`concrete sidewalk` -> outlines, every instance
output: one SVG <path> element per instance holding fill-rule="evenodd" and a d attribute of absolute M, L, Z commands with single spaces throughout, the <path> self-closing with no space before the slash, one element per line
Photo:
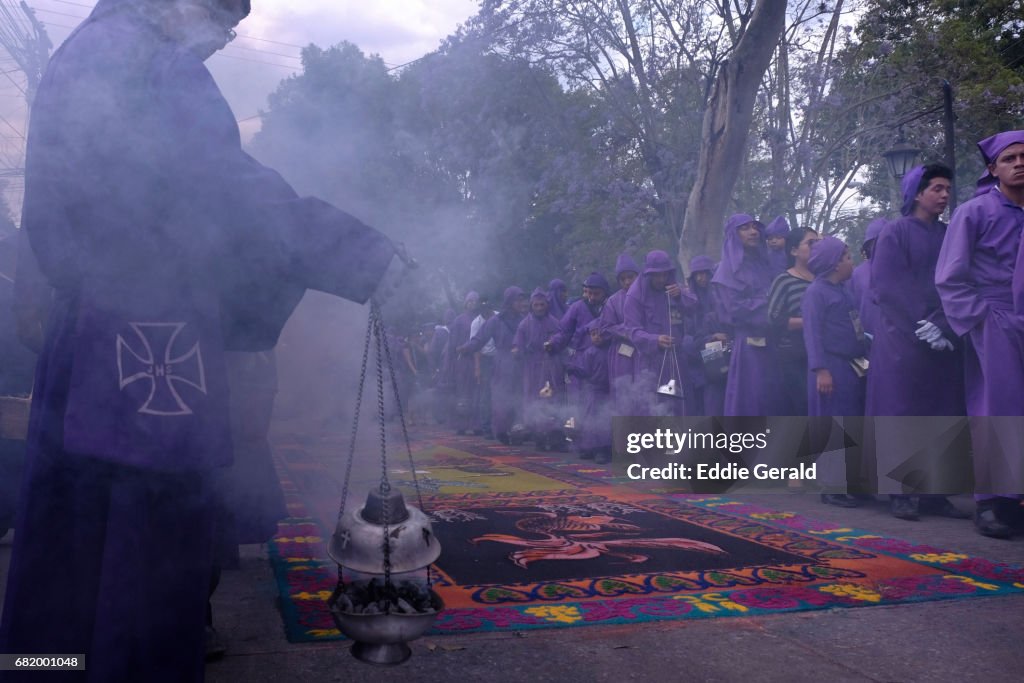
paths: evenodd
<path fill-rule="evenodd" d="M 225 659 L 207 666 L 208 680 L 216 683 L 234 681 L 450 681 L 454 679 L 516 681 L 652 680 L 657 681 L 993 681 L 1018 679 L 1024 669 L 1024 596 L 801 612 L 765 617 L 746 617 L 450 636 L 431 636 L 412 643 L 413 657 L 405 664 L 388 669 L 362 664 L 349 655 L 347 642 L 289 645 L 275 604 L 276 591 L 268 561 L 261 547 L 244 547 L 242 569 L 225 573 L 215 599 L 215 623 L 230 647 Z M 1024 565 L 1024 538 L 1005 541 L 984 538 L 974 532 L 971 522 L 926 517 L 917 523 L 893 519 L 882 502 L 850 511 L 823 505 L 812 495 L 749 495 L 741 499 L 835 523 L 1004 562 Z M 963 509 L 971 509 L 969 497 L 954 499 Z"/>

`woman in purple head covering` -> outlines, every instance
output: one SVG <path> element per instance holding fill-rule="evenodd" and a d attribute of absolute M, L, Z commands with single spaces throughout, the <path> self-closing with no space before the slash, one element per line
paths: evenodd
<path fill-rule="evenodd" d="M 509 433 L 512 426 L 521 420 L 523 392 L 521 359 L 511 352 L 516 332 L 528 309 L 528 299 L 520 287 L 510 286 L 504 291 L 502 311 L 487 320 L 478 332 L 469 342 L 458 349 L 460 354 L 471 355 L 481 350 L 487 342 L 493 339 L 495 344 L 494 368 L 491 377 L 491 428 L 495 438 L 505 444 L 509 444 Z"/>
<path fill-rule="evenodd" d="M 635 348 L 632 344 L 630 330 L 626 327 L 623 310 L 627 292 L 638 276 L 640 270 L 633 259 L 626 251 L 618 256 L 616 264 L 616 280 L 621 288 L 609 297 L 601 313 L 601 325 L 611 339 L 607 347 L 610 388 L 615 415 L 628 416 L 636 414 L 632 399 L 632 387 L 634 380 L 634 362 Z"/>
<path fill-rule="evenodd" d="M 1006 539 L 1013 533 L 1012 524 L 1020 514 L 1019 499 L 1024 490 L 1024 441 L 1018 416 L 1024 416 L 1024 305 L 1024 242 L 1021 238 L 1021 218 L 1024 207 L 1024 130 L 1002 132 L 979 142 L 978 147 L 996 184 L 993 188 L 963 204 L 954 214 L 938 259 L 935 280 L 946 316 L 955 333 L 964 337 L 967 346 L 965 376 L 967 391 L 967 414 L 972 417 L 971 424 L 976 502 L 975 525 L 979 534 Z M 1014 416 L 1018 419 L 986 419 L 990 416 Z"/>
<path fill-rule="evenodd" d="M 790 231 L 789 223 L 784 216 L 778 216 L 768 224 L 765 230 L 765 238 L 769 261 L 776 272 L 785 271 L 790 265 L 789 252 L 786 243 L 786 237 Z"/>
<path fill-rule="evenodd" d="M 772 398 L 778 384 L 776 368 L 768 343 L 770 324 L 768 313 L 768 292 L 775 274 L 768 260 L 763 234 L 765 226 L 747 214 L 735 214 L 726 222 L 721 261 L 712 280 L 719 320 L 733 331 L 734 342 L 727 382 L 724 410 L 725 415 L 774 415 L 775 404 Z"/>
<path fill-rule="evenodd" d="M 456 350 L 469 342 L 472 322 L 478 314 L 479 302 L 479 294 L 471 291 L 466 296 L 464 302 L 464 312 L 457 316 L 451 325 L 446 362 L 446 369 L 449 386 L 453 389 L 454 407 L 451 418 L 451 425 L 459 435 L 475 430 L 477 421 L 477 383 L 475 375 L 475 368 L 472 357 L 459 354 Z"/>
<path fill-rule="evenodd" d="M 808 228 L 798 228 L 789 232 L 785 238 L 790 267 L 775 278 L 769 292 L 769 318 L 774 328 L 770 344 L 778 364 L 779 388 L 778 398 L 772 412 L 777 415 L 807 416 L 807 392 L 806 387 L 807 359 L 804 344 L 801 305 L 804 294 L 814 277 L 808 265 L 812 244 L 818 240 L 818 232 Z"/>
<path fill-rule="evenodd" d="M 519 324 L 513 342 L 513 353 L 518 354 L 523 363 L 522 390 L 524 417 L 527 428 L 531 431 L 538 446 L 543 449 L 564 447 L 561 418 L 564 412 L 565 394 L 565 380 L 563 363 L 548 341 L 559 329 L 559 322 L 548 311 L 548 302 L 546 293 L 538 287 L 530 296 L 530 312 Z"/>
<path fill-rule="evenodd" d="M 878 306 L 870 352 L 871 369 L 868 375 L 866 414 L 872 416 L 956 416 L 964 414 L 963 349 L 947 320 L 935 284 L 936 265 L 946 229 L 939 218 L 946 209 L 951 187 L 951 172 L 944 165 L 917 166 L 903 178 L 902 216 L 883 229 L 877 240 L 871 264 L 870 294 Z M 900 434 L 888 433 L 885 421 L 874 421 L 879 472 L 892 470 L 905 460 L 907 445 Z M 958 510 L 943 497 L 934 499 L 898 494 L 891 497 L 893 515 L 902 519 L 917 520 L 923 502 L 928 511 L 947 516 L 959 516 Z"/>
<path fill-rule="evenodd" d="M 682 399 L 690 385 L 683 345 L 693 341 L 684 337 L 684 309 L 692 308 L 696 303 L 691 293 L 684 290 L 675 281 L 676 267 L 665 251 L 655 250 L 646 254 L 644 272 L 633 284 L 627 294 L 623 310 L 625 325 L 631 332 L 631 341 L 636 350 L 636 380 L 633 387 L 634 404 L 642 411 L 637 415 L 685 415 L 685 403 Z M 667 385 L 672 380 L 679 391 L 679 397 L 671 397 L 658 393 L 659 387 Z"/>
<path fill-rule="evenodd" d="M 550 314 L 560 321 L 567 310 L 568 290 L 565 282 L 560 279 L 554 279 L 550 281 L 546 295 L 548 301 Z"/>

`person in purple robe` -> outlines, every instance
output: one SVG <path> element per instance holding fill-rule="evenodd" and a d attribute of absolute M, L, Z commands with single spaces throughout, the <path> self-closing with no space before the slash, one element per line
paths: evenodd
<path fill-rule="evenodd" d="M 554 279 L 550 281 L 546 295 L 549 306 L 549 313 L 557 319 L 561 320 L 567 310 L 568 292 L 566 283 L 560 279 Z"/>
<path fill-rule="evenodd" d="M 583 282 L 583 296 L 570 304 L 565 314 L 561 317 L 559 331 L 547 341 L 552 350 L 559 353 L 566 351 L 565 356 L 570 359 L 576 354 L 581 353 L 592 344 L 590 335 L 586 330 L 586 326 L 600 316 L 608 296 L 610 288 L 607 280 L 602 273 L 593 272 Z M 582 407 L 582 388 L 579 378 L 570 375 L 567 385 L 567 407 L 569 416 L 578 416 Z"/>
<path fill-rule="evenodd" d="M 871 346 L 867 389 L 866 414 L 872 416 L 955 416 L 964 414 L 963 357 L 962 346 L 947 321 L 935 284 L 935 268 L 946 230 L 939 218 L 946 208 L 951 190 L 950 169 L 938 164 L 913 168 L 902 180 L 902 217 L 886 225 L 877 239 L 871 264 L 870 295 L 878 307 Z M 900 519 L 916 520 L 922 511 L 949 517 L 963 517 L 962 513 L 944 496 L 918 496 L 898 494 L 891 496 L 891 513 Z M 875 440 L 880 472 L 886 468 L 882 464 L 903 460 L 906 446 L 896 436 L 880 433 Z"/>
<path fill-rule="evenodd" d="M 581 397 L 580 412 L 576 429 L 578 433 L 574 441 L 575 448 L 581 459 L 591 459 L 600 464 L 610 463 L 612 442 L 611 409 L 608 370 L 608 348 L 611 338 L 604 330 L 600 319 L 594 319 L 585 326 L 592 343 L 581 352 L 572 356 L 566 366 L 567 373 L 581 381 Z"/>
<path fill-rule="evenodd" d="M 451 325 L 446 360 L 446 373 L 454 401 L 450 424 L 459 436 L 469 431 L 475 433 L 477 426 L 477 410 L 478 388 L 472 356 L 460 355 L 456 350 L 470 340 L 472 321 L 477 316 L 480 303 L 480 296 L 472 290 L 464 298 L 464 312 L 457 316 Z"/>
<path fill-rule="evenodd" d="M 709 350 L 708 344 L 722 346 L 723 350 L 729 340 L 722 327 L 718 322 L 712 294 L 711 285 L 715 264 L 711 258 L 705 255 L 697 255 L 690 260 L 687 281 L 696 303 L 687 314 L 686 328 L 693 342 L 686 349 L 691 390 L 685 397 L 687 415 L 694 416 L 708 415 L 721 416 L 723 410 L 727 363 L 705 363 L 705 356 Z"/>
<path fill-rule="evenodd" d="M 436 325 L 430 343 L 427 348 L 427 355 L 431 366 L 434 370 L 432 378 L 433 392 L 432 413 L 434 421 L 438 424 L 445 424 L 449 421 L 451 413 L 451 391 L 450 380 L 446 372 L 446 364 L 448 344 L 451 326 L 456 316 L 454 309 L 446 309 L 442 324 Z"/>
<path fill-rule="evenodd" d="M 1024 286 L 1024 255 L 1021 251 L 1021 226 L 1024 219 L 1024 130 L 1002 132 L 977 143 L 990 173 L 997 183 L 993 187 L 960 206 L 953 216 L 939 255 L 934 279 L 948 323 L 956 334 L 962 336 L 967 347 L 965 373 L 967 404 L 973 445 L 976 501 L 975 526 L 981 535 L 1008 539 L 1020 517 L 1019 495 L 1024 491 L 1024 439 L 1019 420 L 999 419 L 1004 416 L 1024 416 Z"/>
<path fill-rule="evenodd" d="M 84 653 L 87 665 L 79 680 L 170 682 L 202 681 L 204 669 L 205 614 L 220 493 L 213 480 L 233 460 L 225 350 L 260 351 L 273 348 L 284 323 L 308 287 L 363 303 L 377 292 L 398 251 L 386 236 L 323 201 L 299 197 L 281 177 L 242 151 L 236 118 L 202 62 L 231 38 L 233 27 L 250 12 L 248 0 L 201 0 L 187 13 L 175 3 L 146 0 L 98 0 L 89 16 L 55 52 L 36 91 L 28 139 L 22 228 L 54 295 L 36 374 L 27 442 L 28 457 L 0 629 L 0 653 Z M 27 681 L 46 675 L 30 671 Z"/>
<path fill-rule="evenodd" d="M 634 282 L 627 293 L 623 308 L 624 324 L 630 332 L 630 342 L 636 350 L 635 359 L 634 405 L 641 411 L 637 415 L 685 415 L 684 395 L 690 384 L 683 344 L 692 341 L 685 338 L 684 313 L 695 304 L 692 294 L 676 282 L 676 266 L 665 251 L 655 250 L 646 254 L 644 271 Z"/>
<path fill-rule="evenodd" d="M 877 239 L 888 222 L 886 218 L 879 218 L 871 221 L 866 228 L 864 240 L 861 250 L 863 261 L 855 268 L 852 276 L 848 282 L 848 287 L 859 314 L 861 325 L 869 340 L 873 334 L 874 326 L 874 321 L 877 316 L 877 307 L 870 294 L 871 261 Z"/>
<path fill-rule="evenodd" d="M 763 224 L 746 214 L 735 214 L 726 222 L 721 261 L 712 281 L 719 321 L 731 331 L 734 340 L 726 388 L 724 415 L 741 416 L 773 415 L 775 408 L 773 396 L 778 384 L 777 371 L 768 341 L 771 325 L 768 314 L 768 293 L 775 273 L 767 258 Z"/>
<path fill-rule="evenodd" d="M 600 319 L 603 329 L 610 339 L 607 346 L 609 382 L 614 416 L 630 416 L 636 414 L 633 401 L 634 363 L 635 348 L 632 343 L 630 330 L 626 328 L 623 312 L 626 294 L 639 274 L 639 268 L 629 253 L 623 252 L 617 258 L 615 272 L 620 289 L 610 296 L 602 310 Z"/>
<path fill-rule="evenodd" d="M 790 267 L 790 261 L 789 250 L 786 244 L 786 237 L 790 232 L 790 227 L 787 220 L 784 216 L 779 216 L 769 222 L 765 229 L 765 241 L 767 249 L 768 259 L 776 273 L 781 273 Z"/>
<path fill-rule="evenodd" d="M 521 388 L 523 399 L 524 422 L 539 448 L 546 450 L 564 448 L 562 416 L 564 412 L 565 394 L 564 367 L 559 354 L 546 343 L 559 330 L 559 321 L 548 312 L 547 294 L 538 287 L 530 296 L 530 313 L 520 322 L 513 340 L 512 352 L 522 359 L 523 368 Z"/>
<path fill-rule="evenodd" d="M 865 399 L 864 362 L 867 351 L 858 313 L 848 292 L 843 285 L 852 275 L 854 269 L 849 250 L 842 241 L 832 236 L 825 236 L 812 245 L 808 266 L 815 278 L 805 293 L 802 301 L 803 335 L 807 353 L 808 416 L 863 416 Z"/>
<path fill-rule="evenodd" d="M 493 369 L 490 379 L 491 387 L 491 427 L 494 437 L 504 444 L 509 444 L 509 434 L 512 426 L 521 420 L 523 395 L 521 359 L 511 351 L 517 330 L 527 311 L 529 301 L 520 287 L 511 286 L 505 289 L 503 296 L 503 307 L 499 313 L 489 318 L 474 337 L 458 349 L 459 354 L 472 354 L 477 352 L 493 339 L 495 346 Z"/>

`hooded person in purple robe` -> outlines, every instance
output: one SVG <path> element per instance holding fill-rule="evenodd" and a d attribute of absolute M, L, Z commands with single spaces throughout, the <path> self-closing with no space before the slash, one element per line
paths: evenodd
<path fill-rule="evenodd" d="M 1014 518 L 1020 514 L 1018 500 L 1024 489 L 1024 435 L 1019 419 L 998 419 L 1005 416 L 1024 416 L 1024 296 L 1024 256 L 1021 252 L 1021 226 L 1024 222 L 1024 130 L 1003 132 L 977 143 L 996 185 L 960 206 L 953 216 L 938 258 L 935 281 L 949 325 L 966 343 L 965 382 L 973 445 L 976 501 L 975 526 L 982 535 L 1007 539 L 1013 531 Z"/>
<path fill-rule="evenodd" d="M 775 273 L 767 258 L 763 224 L 746 214 L 735 214 L 726 222 L 721 261 L 712 281 L 719 321 L 731 331 L 734 339 L 726 388 L 724 412 L 727 416 L 775 415 L 773 395 L 778 383 L 777 372 L 768 342 L 771 325 L 768 313 L 768 293 Z"/>
<path fill-rule="evenodd" d="M 504 444 L 508 444 L 511 427 L 521 420 L 523 395 L 521 359 L 512 353 L 513 343 L 517 329 L 527 311 L 528 303 L 526 295 L 519 287 L 511 286 L 504 290 L 502 310 L 497 314 L 489 318 L 473 338 L 458 349 L 459 353 L 470 354 L 478 352 L 489 341 L 493 340 L 495 345 L 494 367 L 491 376 L 491 428 L 495 437 Z"/>
<path fill-rule="evenodd" d="M 559 322 L 548 311 L 547 295 L 542 289 L 536 288 L 530 298 L 530 313 L 520 322 L 513 340 L 513 352 L 522 359 L 522 382 L 524 421 L 539 447 L 543 449 L 559 448 L 564 445 L 562 427 L 565 399 L 564 367 L 559 355 L 547 342 L 559 330 Z"/>
<path fill-rule="evenodd" d="M 790 265 L 790 260 L 786 244 L 786 236 L 791 231 L 787 219 L 783 216 L 778 216 L 767 225 L 764 232 L 769 262 L 777 274 L 785 271 Z"/>
<path fill-rule="evenodd" d="M 808 266 L 816 278 L 805 292 L 802 303 L 803 333 L 807 354 L 808 379 L 807 384 L 809 416 L 858 416 L 863 414 L 865 393 L 864 373 L 856 370 L 852 362 L 866 358 L 865 341 L 857 312 L 849 293 L 842 285 L 852 276 L 853 267 L 848 248 L 841 240 L 827 235 L 812 246 Z"/>
<path fill-rule="evenodd" d="M 27 443 L 28 459 L 0 631 L 0 652 L 85 654 L 89 681 L 198 681 L 203 679 L 205 623 L 218 495 L 213 473 L 232 461 L 225 350 L 269 350 L 307 287 L 364 303 L 378 288 L 397 250 L 385 236 L 323 201 L 299 197 L 281 177 L 243 152 L 235 118 L 202 61 L 228 41 L 233 26 L 249 13 L 247 0 L 207 0 L 204 12 L 182 12 L 175 2 L 98 0 L 92 12 L 54 54 L 35 94 L 27 149 L 23 229 L 55 295 L 36 375 Z"/>
<path fill-rule="evenodd" d="M 955 416 L 964 414 L 963 359 L 962 346 L 947 321 L 935 284 L 935 269 L 946 228 L 939 218 L 947 206 L 951 188 L 949 168 L 936 164 L 916 167 L 905 176 L 902 183 L 903 203 L 901 210 L 903 217 L 888 224 L 878 237 L 871 262 L 870 295 L 878 307 L 871 346 L 867 389 L 866 414 L 872 416 Z M 945 516 L 962 516 L 945 497 L 921 497 L 899 494 L 891 497 L 893 515 L 902 519 L 916 520 L 921 509 Z M 898 436 L 878 431 L 875 442 L 880 473 L 906 457 L 906 446 Z M 881 430 L 885 423 L 875 420 L 874 424 Z"/>
<path fill-rule="evenodd" d="M 609 385 L 607 348 L 611 338 L 603 329 L 600 319 L 595 319 L 588 323 L 585 330 L 591 338 L 591 344 L 583 351 L 572 356 L 566 366 L 567 374 L 580 380 L 581 388 L 581 397 L 577 428 L 578 433 L 574 441 L 574 446 L 581 459 L 593 459 L 599 464 L 610 462 L 612 441 L 610 392 Z"/>
<path fill-rule="evenodd" d="M 464 298 L 464 312 L 457 316 L 451 325 L 446 360 L 446 372 L 449 385 L 452 389 L 454 402 L 450 425 L 460 435 L 470 431 L 475 431 L 477 426 L 477 411 L 478 389 L 474 363 L 472 356 L 460 355 L 456 350 L 470 340 L 472 322 L 478 313 L 480 298 L 476 292 L 471 291 Z"/>
<path fill-rule="evenodd" d="M 877 316 L 877 306 L 870 294 L 871 259 L 877 239 L 889 221 L 884 218 L 877 218 L 870 222 L 866 228 L 864 240 L 861 251 L 864 260 L 855 268 L 852 276 L 848 282 L 848 287 L 859 314 L 862 327 L 864 331 L 869 337 L 873 335 L 874 321 Z"/>
<path fill-rule="evenodd" d="M 714 261 L 706 255 L 699 255 L 692 258 L 689 264 L 689 275 L 686 282 L 697 303 L 688 311 L 685 324 L 692 341 L 685 350 L 692 390 L 685 396 L 687 416 L 707 415 L 722 415 L 724 401 L 725 373 L 706 369 L 702 353 L 707 344 L 717 342 L 723 345 L 729 340 L 717 320 L 712 293 L 711 282 L 715 267 Z M 722 370 L 728 366 L 715 366 Z"/>
<path fill-rule="evenodd" d="M 685 338 L 684 313 L 696 303 L 691 293 L 676 283 L 676 267 L 666 251 L 655 250 L 646 254 L 644 272 L 634 282 L 627 293 L 623 308 L 624 324 L 631 334 L 631 344 L 635 347 L 636 377 L 633 387 L 634 405 L 643 410 L 637 415 L 685 415 L 685 404 L 683 398 L 690 384 L 683 344 L 692 341 Z M 676 389 L 676 396 L 670 396 L 659 390 L 666 387 L 671 383 Z"/>
<path fill-rule="evenodd" d="M 554 279 L 550 281 L 546 295 L 549 306 L 549 313 L 557 319 L 561 320 L 567 310 L 568 291 L 566 283 L 560 279 Z"/>
<path fill-rule="evenodd" d="M 629 416 L 636 414 L 633 399 L 633 390 L 635 363 L 634 357 L 636 350 L 632 342 L 630 330 L 626 327 L 623 310 L 626 296 L 630 287 L 639 275 L 639 269 L 634 260 L 626 251 L 618 256 L 616 263 L 616 278 L 620 289 L 610 296 L 604 306 L 600 318 L 603 329 L 610 338 L 607 348 L 609 381 L 614 415 Z"/>

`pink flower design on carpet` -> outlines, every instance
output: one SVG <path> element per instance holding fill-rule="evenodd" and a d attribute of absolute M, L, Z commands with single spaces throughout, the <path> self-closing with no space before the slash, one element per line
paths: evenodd
<path fill-rule="evenodd" d="M 471 539 L 472 543 L 491 541 L 524 547 L 525 549 L 510 553 L 509 557 L 515 565 L 525 569 L 530 563 L 542 560 L 584 560 L 606 555 L 622 558 L 634 563 L 641 563 L 650 558 L 646 555 L 628 552 L 625 548 L 664 548 L 711 553 L 725 553 L 720 547 L 700 541 L 682 538 L 608 538 L 616 535 L 640 533 L 642 529 L 617 518 L 605 515 L 581 516 L 546 512 L 510 513 L 523 514 L 524 518 L 516 522 L 516 527 L 522 531 L 538 534 L 544 538 L 528 538 L 504 534 L 487 534 Z"/>

